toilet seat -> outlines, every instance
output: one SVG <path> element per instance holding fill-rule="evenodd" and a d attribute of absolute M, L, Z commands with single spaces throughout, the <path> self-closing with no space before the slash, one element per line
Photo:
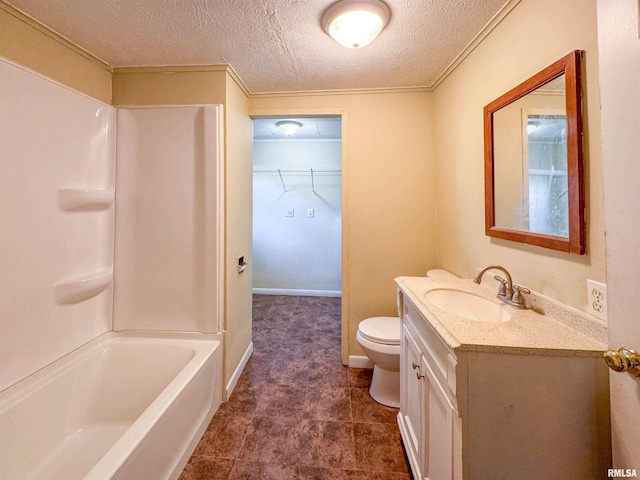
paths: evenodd
<path fill-rule="evenodd" d="M 385 345 L 400 345 L 400 339 L 401 323 L 399 317 L 371 317 L 360 322 L 358 329 L 358 331 L 363 338 L 372 342 Z"/>

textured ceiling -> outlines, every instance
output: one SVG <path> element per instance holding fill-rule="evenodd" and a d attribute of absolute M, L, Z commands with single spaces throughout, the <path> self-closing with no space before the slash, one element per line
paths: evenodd
<path fill-rule="evenodd" d="M 230 64 L 252 93 L 271 92 L 431 86 L 446 69 L 503 6 L 508 0 L 385 0 L 391 11 L 390 23 L 370 46 L 355 50 L 342 48 L 322 30 L 321 15 L 335 0 L 11 0 L 5 1 L 115 67 L 139 66 Z"/>

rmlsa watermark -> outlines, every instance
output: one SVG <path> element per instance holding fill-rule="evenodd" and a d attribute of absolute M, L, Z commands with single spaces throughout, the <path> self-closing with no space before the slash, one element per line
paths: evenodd
<path fill-rule="evenodd" d="M 610 478 L 633 478 L 638 477 L 636 469 L 607 469 L 607 476 Z"/>

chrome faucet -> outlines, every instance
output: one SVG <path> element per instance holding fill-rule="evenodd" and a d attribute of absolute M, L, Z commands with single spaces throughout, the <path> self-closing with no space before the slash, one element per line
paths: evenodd
<path fill-rule="evenodd" d="M 480 284 L 483 276 L 488 270 L 494 269 L 503 272 L 507 279 L 505 279 L 497 275 L 493 277 L 500 282 L 497 298 L 506 303 L 517 308 L 526 308 L 522 294 L 523 293 L 531 293 L 528 288 L 513 284 L 511 275 L 504 267 L 496 265 L 490 265 L 482 268 L 475 276 L 473 280 L 475 283 Z"/>

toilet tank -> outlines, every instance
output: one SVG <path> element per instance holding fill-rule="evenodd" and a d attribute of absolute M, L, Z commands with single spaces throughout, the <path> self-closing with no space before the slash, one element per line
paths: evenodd
<path fill-rule="evenodd" d="M 446 270 L 442 269 L 431 269 L 426 272 L 426 275 L 428 278 L 444 280 L 449 279 L 458 279 L 459 277 Z"/>

